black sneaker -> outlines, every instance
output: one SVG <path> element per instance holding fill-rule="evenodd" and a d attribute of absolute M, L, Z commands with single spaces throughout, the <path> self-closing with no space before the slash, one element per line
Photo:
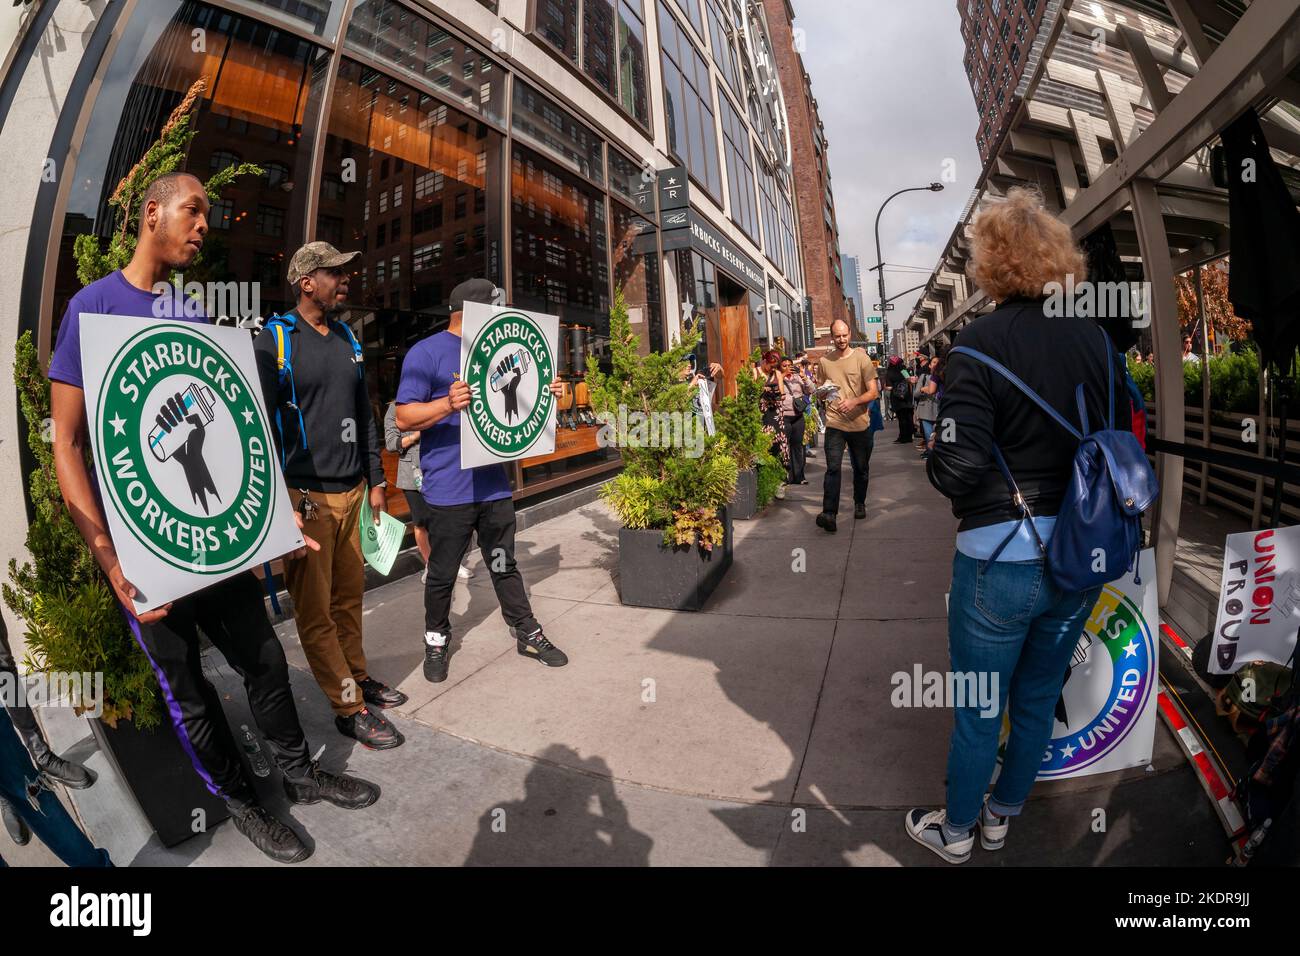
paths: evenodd
<path fill-rule="evenodd" d="M 528 636 L 520 636 L 518 629 L 511 629 L 517 641 L 517 653 L 522 656 L 533 658 L 550 667 L 561 667 L 568 663 L 568 657 L 546 638 L 541 628 Z"/>
<path fill-rule="evenodd" d="M 832 534 L 837 533 L 837 516 L 824 512 L 818 514 L 816 521 L 817 526 Z"/>
<path fill-rule="evenodd" d="M 423 667 L 423 673 L 426 680 L 432 683 L 437 683 L 445 681 L 448 675 L 449 655 L 451 638 L 448 634 L 446 641 L 440 645 L 436 645 L 431 642 L 432 632 L 426 632 L 425 641 L 425 659 Z"/>
<path fill-rule="evenodd" d="M 404 736 L 389 722 L 379 714 L 364 708 L 360 711 L 346 717 L 335 716 L 336 726 L 340 733 L 355 740 L 370 750 L 384 750 L 396 748 L 404 743 Z"/>
<path fill-rule="evenodd" d="M 24 820 L 19 815 L 16 807 L 0 796 L 0 817 L 3 821 L 4 828 L 15 845 L 20 847 L 25 846 L 30 842 L 31 832 Z"/>
<path fill-rule="evenodd" d="M 34 761 L 35 766 L 47 777 L 71 789 L 86 789 L 93 785 L 97 778 L 94 772 L 83 766 L 64 759 L 47 750 L 38 755 Z"/>
<path fill-rule="evenodd" d="M 294 831 L 270 814 L 260 804 L 251 803 L 238 806 L 230 804 L 231 818 L 237 830 L 242 834 L 259 850 L 276 862 L 290 864 L 304 861 L 312 855 L 312 851 L 298 836 Z"/>
<path fill-rule="evenodd" d="M 400 706 L 406 703 L 409 699 L 407 695 L 377 680 L 368 677 L 359 683 L 366 704 L 383 709 Z"/>
<path fill-rule="evenodd" d="M 866 515 L 866 511 L 865 504 L 855 504 L 854 515 L 855 520 L 865 519 Z"/>
<path fill-rule="evenodd" d="M 283 779 L 284 791 L 290 802 L 296 804 L 314 804 L 324 800 L 345 809 L 360 809 L 374 804 L 380 796 L 380 789 L 377 785 L 356 777 L 331 773 L 322 769 L 317 761 L 312 761 L 308 775 L 302 778 L 292 779 L 286 775 Z"/>

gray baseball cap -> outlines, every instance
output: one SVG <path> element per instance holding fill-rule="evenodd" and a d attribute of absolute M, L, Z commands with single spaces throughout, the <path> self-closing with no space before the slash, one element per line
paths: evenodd
<path fill-rule="evenodd" d="M 497 300 L 498 290 L 492 281 L 485 278 L 472 278 L 459 283 L 451 292 L 449 303 L 451 313 L 462 311 L 466 302 L 474 302 L 486 304 L 492 304 Z"/>
<path fill-rule="evenodd" d="M 340 252 L 332 244 L 322 241 L 309 242 L 297 250 L 289 262 L 287 278 L 291 285 L 295 285 L 303 277 L 320 268 L 331 268 L 341 266 L 351 262 L 362 254 L 358 251 L 347 253 Z"/>

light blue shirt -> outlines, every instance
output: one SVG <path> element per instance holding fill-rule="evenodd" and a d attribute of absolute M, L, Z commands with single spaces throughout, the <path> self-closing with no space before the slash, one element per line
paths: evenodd
<path fill-rule="evenodd" d="M 959 532 L 956 539 L 957 551 L 969 557 L 980 560 L 988 560 L 1016 525 L 1016 519 L 1000 523 Z M 1006 546 L 998 557 L 998 562 L 1034 561 L 1042 556 L 1028 522 L 1022 522 L 1017 534 Z M 1057 516 L 1043 516 L 1032 519 L 1044 546 L 1050 542 Z"/>

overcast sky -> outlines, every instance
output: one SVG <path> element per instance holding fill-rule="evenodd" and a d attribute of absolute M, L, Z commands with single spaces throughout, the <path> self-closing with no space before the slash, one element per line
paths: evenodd
<path fill-rule="evenodd" d="M 875 273 L 867 272 L 875 263 L 874 220 L 882 202 L 897 189 L 943 180 L 944 160 L 952 159 L 956 182 L 946 182 L 943 193 L 910 192 L 891 201 L 881 220 L 882 255 L 887 265 L 922 266 L 927 272 L 885 272 L 889 296 L 926 281 L 969 198 L 981 169 L 976 145 L 977 115 L 962 63 L 964 53 L 956 0 L 793 0 L 796 27 L 804 29 L 806 46 L 803 56 L 826 132 L 842 253 L 861 258 L 864 303 L 868 313 L 877 299 Z M 889 326 L 910 314 L 919 292 L 898 299 Z"/>

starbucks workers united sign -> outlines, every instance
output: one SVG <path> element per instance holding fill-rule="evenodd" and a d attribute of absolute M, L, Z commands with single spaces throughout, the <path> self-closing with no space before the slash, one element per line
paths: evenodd
<path fill-rule="evenodd" d="M 471 405 L 460 414 L 462 469 L 546 454 L 555 450 L 555 402 L 548 385 L 555 379 L 558 331 L 558 317 L 477 303 L 466 303 L 463 315 L 461 361 L 464 379 L 471 388 Z"/>
<path fill-rule="evenodd" d="M 250 337 L 246 330 L 202 324 L 115 316 L 83 315 L 81 340 L 86 407 L 103 507 L 124 573 L 139 591 L 136 611 L 149 610 L 297 548 L 303 542 L 293 520 L 259 386 Z"/>

